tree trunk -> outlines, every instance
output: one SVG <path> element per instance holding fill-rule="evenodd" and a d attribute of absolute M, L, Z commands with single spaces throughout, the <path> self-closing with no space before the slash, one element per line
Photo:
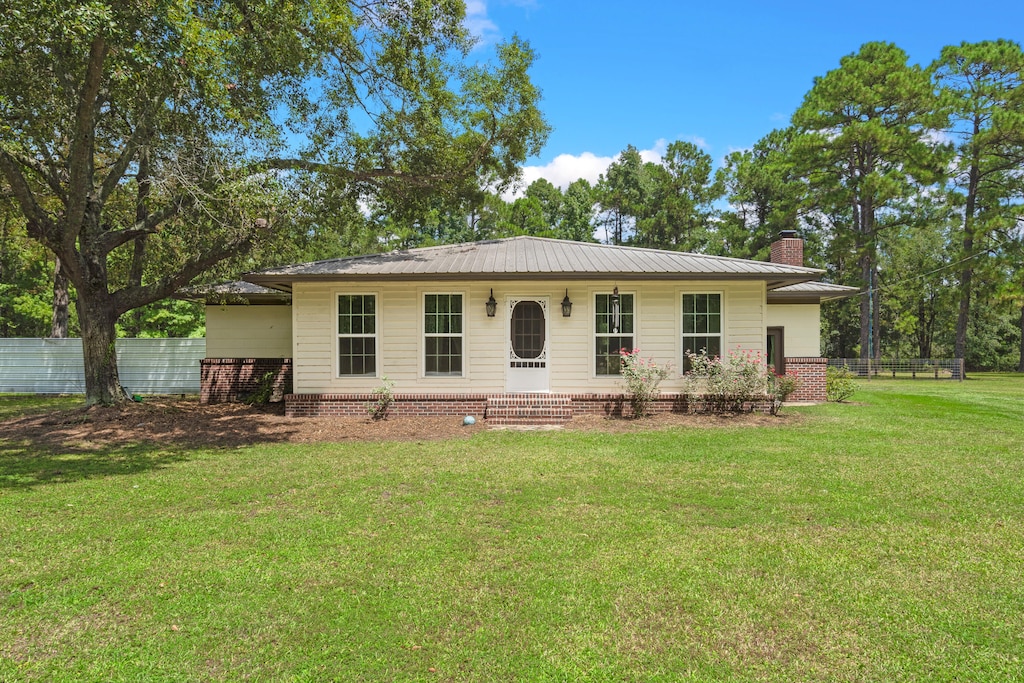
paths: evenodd
<path fill-rule="evenodd" d="M 868 289 L 867 295 L 860 299 L 860 350 L 859 357 L 863 359 L 874 358 L 874 348 L 877 344 L 877 330 L 872 329 L 874 317 L 874 309 L 877 305 L 876 298 L 876 293 L 873 288 L 873 280 L 872 275 L 874 268 L 873 260 L 870 255 L 865 254 L 858 259 L 859 263 L 861 279 L 866 285 Z"/>
<path fill-rule="evenodd" d="M 79 289 L 77 299 L 77 308 L 82 335 L 83 355 L 85 369 L 86 401 L 87 405 L 99 404 L 110 405 L 126 401 L 125 394 L 119 380 L 115 347 L 116 333 L 115 323 L 118 317 L 112 300 L 105 291 L 92 291 Z"/>
<path fill-rule="evenodd" d="M 968 174 L 968 185 L 965 206 L 963 228 L 963 258 L 965 258 L 960 277 L 960 300 L 955 335 L 954 357 L 962 359 L 966 357 L 967 334 L 969 325 L 973 267 L 971 258 L 974 250 L 974 222 L 980 177 L 980 163 L 975 152 Z M 974 127 L 974 137 L 978 135 L 979 125 L 976 119 Z"/>
<path fill-rule="evenodd" d="M 1018 372 L 1024 372 L 1024 305 L 1023 303 L 1021 308 L 1020 325 L 1021 336 L 1020 347 L 1020 356 L 1018 368 Z"/>
<path fill-rule="evenodd" d="M 67 338 L 69 322 L 69 281 L 60 258 L 56 257 L 54 266 L 53 289 L 52 319 L 50 338 Z"/>

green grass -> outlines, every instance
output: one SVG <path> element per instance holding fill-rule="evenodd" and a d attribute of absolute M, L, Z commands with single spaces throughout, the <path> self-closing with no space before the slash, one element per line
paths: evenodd
<path fill-rule="evenodd" d="M 278 445 L 196 452 L 131 444 L 97 453 L 40 453 L 0 436 L 0 680 L 228 680 L 819 681 L 1001 681 L 1024 677 L 1024 378 L 1007 374 L 957 382 L 898 381 L 864 383 L 851 404 L 788 409 L 776 426 L 694 429 L 629 434 L 489 432 L 441 443 Z"/>

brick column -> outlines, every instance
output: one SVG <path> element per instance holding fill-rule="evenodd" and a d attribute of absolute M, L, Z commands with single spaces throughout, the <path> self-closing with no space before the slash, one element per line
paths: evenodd
<path fill-rule="evenodd" d="M 788 397 L 788 401 L 803 401 L 824 402 L 826 398 L 826 379 L 827 359 L 818 357 L 800 357 L 790 358 L 785 359 L 786 374 L 797 379 L 797 386 L 795 392 Z"/>

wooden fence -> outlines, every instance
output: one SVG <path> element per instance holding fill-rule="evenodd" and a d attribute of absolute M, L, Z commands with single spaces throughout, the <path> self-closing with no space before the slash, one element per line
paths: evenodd
<path fill-rule="evenodd" d="M 85 393 L 84 368 L 81 339 L 0 338 L 0 393 L 67 394 Z M 200 362 L 205 356 L 206 340 L 202 338 L 168 339 L 124 338 L 116 341 L 119 375 L 122 385 L 131 394 L 197 394 L 200 390 Z"/>

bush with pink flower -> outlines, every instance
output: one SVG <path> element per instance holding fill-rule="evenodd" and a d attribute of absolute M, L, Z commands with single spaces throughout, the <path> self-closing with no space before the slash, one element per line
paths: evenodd
<path fill-rule="evenodd" d="M 705 350 L 697 353 L 686 352 L 691 370 L 683 376 L 683 390 L 692 405 L 702 405 L 714 411 L 739 411 L 754 401 L 771 400 L 772 414 L 777 414 L 781 408 L 782 402 L 796 387 L 795 379 L 785 376 L 777 377 L 761 351 L 743 350 L 738 348 L 729 352 L 725 358 L 708 355 Z"/>
<path fill-rule="evenodd" d="M 624 348 L 620 350 L 621 374 L 630 398 L 633 417 L 643 417 L 649 414 L 651 406 L 660 394 L 659 383 L 672 373 L 673 369 L 671 364 L 659 365 L 652 359 L 645 359 L 640 356 L 640 349 L 635 348 L 631 351 Z"/>

